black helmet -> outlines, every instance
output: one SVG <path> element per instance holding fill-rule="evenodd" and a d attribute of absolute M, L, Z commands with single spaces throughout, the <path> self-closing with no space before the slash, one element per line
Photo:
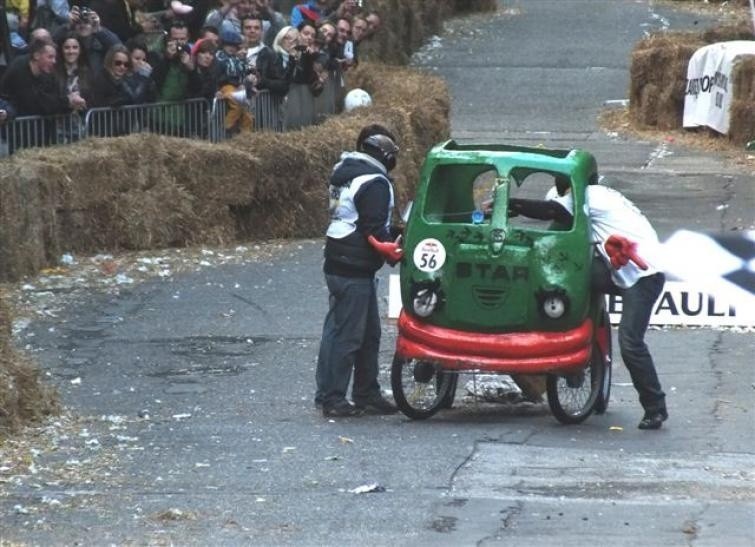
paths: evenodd
<path fill-rule="evenodd" d="M 385 167 L 387 171 L 391 171 L 396 165 L 399 148 L 391 138 L 386 135 L 380 134 L 374 134 L 363 140 L 359 151 L 367 154 L 381 162 Z"/>

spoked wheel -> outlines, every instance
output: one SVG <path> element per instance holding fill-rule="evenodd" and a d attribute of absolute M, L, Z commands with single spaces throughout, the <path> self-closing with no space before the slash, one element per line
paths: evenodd
<path fill-rule="evenodd" d="M 596 414 L 601 414 L 605 413 L 608 407 L 610 396 L 612 377 L 612 340 L 610 318 L 606 310 L 604 312 L 600 329 L 606 329 L 601 333 L 605 338 L 605 349 L 601 351 L 604 362 L 604 373 L 602 387 L 597 399 L 594 410 Z"/>
<path fill-rule="evenodd" d="M 547 386 L 548 402 L 553 414 L 562 424 L 575 424 L 583 422 L 593 411 L 603 386 L 605 367 L 602 355 L 597 343 L 593 343 L 593 347 L 590 360 L 584 368 L 573 374 L 565 375 L 550 374 L 547 378 Z"/>
<path fill-rule="evenodd" d="M 457 375 L 452 373 L 444 373 L 439 365 L 434 363 L 404 358 L 395 354 L 391 371 L 391 381 L 394 398 L 399 409 L 407 416 L 413 419 L 426 419 L 449 404 L 449 394 L 450 389 Z M 454 402 L 452 396 L 450 402 Z"/>

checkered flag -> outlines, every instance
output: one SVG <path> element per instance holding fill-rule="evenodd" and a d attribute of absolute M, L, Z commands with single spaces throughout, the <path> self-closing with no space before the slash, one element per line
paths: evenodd
<path fill-rule="evenodd" d="M 701 288 L 713 294 L 719 295 L 740 308 L 755 310 L 755 231 L 748 231 L 721 233 L 700 233 L 684 230 L 679 230 L 663 243 L 664 255 L 667 260 L 665 269 L 666 273 L 681 280 L 699 284 Z"/>

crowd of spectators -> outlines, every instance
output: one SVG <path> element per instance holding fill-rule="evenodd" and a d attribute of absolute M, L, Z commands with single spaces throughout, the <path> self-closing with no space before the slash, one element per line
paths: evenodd
<path fill-rule="evenodd" d="M 5 0 L 10 48 L 0 60 L 0 125 L 17 116 L 64 114 L 99 107 L 113 107 L 200 98 L 224 100 L 227 106 L 226 128 L 236 131 L 251 130 L 252 121 L 247 102 L 262 89 L 283 98 L 292 84 L 305 84 L 316 97 L 329 79 L 358 64 L 360 43 L 370 39 L 380 28 L 380 14 L 362 9 L 358 0 L 306 0 L 295 5 L 289 15 L 281 14 L 274 0 L 218 0 L 216 5 L 210 0 L 82 0 L 77 4 L 64 0 L 36 0 L 36 8 L 30 13 L 29 0 Z"/>

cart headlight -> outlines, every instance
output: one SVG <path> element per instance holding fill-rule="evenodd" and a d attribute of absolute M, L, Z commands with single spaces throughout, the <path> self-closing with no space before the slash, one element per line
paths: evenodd
<path fill-rule="evenodd" d="M 438 297 L 436 293 L 430 289 L 420 289 L 413 298 L 412 306 L 415 313 L 422 318 L 430 316 L 437 307 Z"/>
<path fill-rule="evenodd" d="M 552 319 L 558 319 L 565 315 L 569 308 L 570 300 L 563 289 L 552 289 L 550 290 L 542 290 L 537 294 L 537 298 L 540 312 L 546 317 Z"/>
<path fill-rule="evenodd" d="M 426 280 L 418 282 L 412 282 L 410 292 L 411 310 L 419 317 L 425 318 L 430 316 L 434 312 L 442 305 L 443 299 L 443 294 L 440 288 L 440 279 Z"/>

